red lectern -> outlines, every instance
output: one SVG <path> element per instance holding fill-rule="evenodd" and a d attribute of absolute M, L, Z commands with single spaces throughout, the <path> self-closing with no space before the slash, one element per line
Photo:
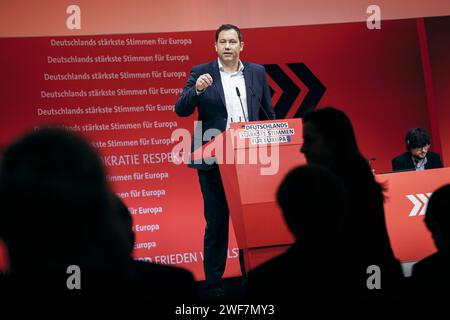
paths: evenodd
<path fill-rule="evenodd" d="M 385 206 L 386 221 L 391 242 L 392 247 L 397 258 L 402 262 L 410 262 L 420 260 L 436 251 L 431 234 L 427 229 L 424 222 L 424 218 L 429 197 L 435 190 L 444 185 L 450 183 L 450 168 L 443 168 L 430 170 L 402 172 L 377 175 L 377 180 L 382 183 L 387 187 Z"/>
<path fill-rule="evenodd" d="M 219 166 L 238 246 L 244 253 L 245 265 L 247 272 L 260 264 L 284 252 L 294 240 L 284 221 L 282 214 L 276 203 L 276 190 L 287 172 L 296 166 L 307 163 L 299 150 L 302 143 L 302 124 L 301 119 L 285 119 L 279 120 L 238 123 L 232 123 L 230 128 L 192 154 L 192 160 L 207 159 L 216 159 Z"/>

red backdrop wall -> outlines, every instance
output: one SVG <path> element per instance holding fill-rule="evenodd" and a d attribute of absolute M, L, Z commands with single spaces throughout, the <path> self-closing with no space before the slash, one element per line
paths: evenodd
<path fill-rule="evenodd" d="M 450 45 L 448 38 L 450 27 L 450 21 L 449 17 L 438 17 L 434 18 L 429 18 L 425 19 L 426 33 L 428 42 L 432 81 L 432 87 L 437 121 L 437 125 L 435 129 L 439 137 L 442 150 L 442 154 L 444 161 L 444 165 L 448 166 L 450 162 L 450 58 L 449 60 Z"/>
<path fill-rule="evenodd" d="M 192 132 L 195 116 L 179 119 L 173 111 L 173 106 L 187 78 L 191 66 L 215 59 L 213 31 L 97 36 L 22 38 L 1 38 L 0 62 L 2 71 L 0 90 L 0 126 L 2 130 L 0 145 L 4 146 L 27 130 L 44 123 L 61 123 L 83 134 L 93 142 L 104 160 L 112 186 L 130 208 L 135 222 L 136 242 L 135 257 L 185 267 L 193 271 L 197 279 L 203 279 L 202 260 L 202 239 L 204 225 L 201 196 L 195 171 L 172 163 L 169 155 L 174 144 L 167 142 L 175 128 L 186 128 Z M 421 51 L 416 19 L 383 21 L 382 30 L 368 30 L 365 23 L 353 23 L 307 26 L 243 29 L 245 46 L 241 59 L 263 64 L 276 64 L 301 90 L 291 107 L 295 111 L 305 98 L 310 89 L 286 64 L 303 63 L 326 88 L 317 106 L 333 105 L 345 111 L 354 124 L 360 147 L 367 157 L 377 157 L 374 166 L 377 172 L 390 171 L 390 158 L 404 151 L 404 133 L 411 127 L 420 127 L 439 132 L 443 148 L 444 160 L 450 156 L 450 147 L 446 125 L 450 120 L 447 103 L 450 72 L 444 35 L 448 35 L 450 18 L 429 18 L 426 24 L 436 102 L 435 110 L 439 117 L 438 129 L 431 126 Z M 147 57 L 147 62 L 123 62 L 55 63 L 56 58 L 73 56 L 95 58 L 101 56 L 134 56 Z M 148 74 L 143 78 L 136 79 L 98 80 L 92 79 L 97 72 L 110 74 L 123 72 Z M 231 237 L 227 277 L 239 274 L 235 239 Z M 54 41 L 75 40 L 93 40 L 96 45 L 56 46 Z M 71 74 L 88 75 L 89 80 L 45 80 L 58 74 L 63 75 Z M 87 97 L 47 98 L 51 93 L 64 91 L 83 92 Z M 283 92 L 277 80 L 268 76 L 275 93 L 274 104 Z M 154 71 L 182 73 L 181 77 L 155 77 Z M 116 96 L 94 96 L 94 89 L 113 90 Z M 123 40 L 124 45 L 113 44 L 101 45 L 102 39 Z M 131 142 L 132 146 L 108 147 L 109 140 L 115 143 Z M 76 110 L 83 114 L 48 115 L 51 112 L 67 112 Z M 156 40 L 154 44 L 136 45 L 136 40 Z M 113 112 L 120 107 L 140 107 L 126 112 Z M 118 95 L 120 89 L 142 91 L 124 95 Z M 178 56 L 185 61 L 168 60 L 168 56 Z M 98 107 L 104 111 L 93 114 L 88 111 Z M 117 124 L 134 128 L 114 129 Z M 165 60 L 157 61 L 157 55 L 163 56 Z M 119 178 L 130 179 L 126 181 L 113 181 Z M 126 45 L 127 40 L 132 40 L 135 44 Z M 167 145 L 157 143 L 166 139 Z M 186 40 L 180 45 L 177 39 Z M 167 43 L 157 41 L 163 38 Z"/>

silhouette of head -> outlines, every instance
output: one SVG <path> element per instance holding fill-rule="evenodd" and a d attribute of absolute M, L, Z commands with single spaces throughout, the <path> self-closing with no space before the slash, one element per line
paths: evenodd
<path fill-rule="evenodd" d="M 355 156 L 360 156 L 353 128 L 349 119 L 344 112 L 331 107 L 328 107 L 310 112 L 305 115 L 303 119 L 303 134 L 304 142 L 301 148 L 301 152 L 304 153 L 308 163 L 323 165 L 332 168 L 335 164 Z"/>
<path fill-rule="evenodd" d="M 278 189 L 277 194 L 277 200 L 282 210 L 286 223 L 298 241 L 305 240 L 317 243 L 328 240 L 335 236 L 338 231 L 345 212 L 344 188 L 339 178 L 338 178 L 326 168 L 314 165 L 307 165 L 298 167 L 289 172 L 284 179 Z"/>
<path fill-rule="evenodd" d="M 132 229 L 133 225 L 133 221 L 130 213 L 127 207 L 121 198 L 114 194 L 113 197 L 113 229 L 114 230 L 113 235 L 118 241 L 118 250 L 124 255 L 130 257 L 132 253 L 134 246 L 135 239 L 135 235 Z"/>
<path fill-rule="evenodd" d="M 5 151 L 0 170 L 0 197 L 2 208 L 0 215 L 0 234 L 8 246 L 12 268 L 29 267 L 29 261 L 33 261 L 33 267 L 43 261 L 50 268 L 69 260 L 73 263 L 83 259 L 87 254 L 98 255 L 92 251 L 100 249 L 96 246 L 103 236 L 107 227 L 106 219 L 110 208 L 110 198 L 102 163 L 90 145 L 83 139 L 74 134 L 55 128 L 48 128 L 32 132 L 13 144 Z"/>
<path fill-rule="evenodd" d="M 436 190 L 432 195 L 429 200 L 424 221 L 427 227 L 432 234 L 435 244 L 439 251 L 444 250 L 448 252 L 450 248 L 450 184 L 448 184 Z"/>

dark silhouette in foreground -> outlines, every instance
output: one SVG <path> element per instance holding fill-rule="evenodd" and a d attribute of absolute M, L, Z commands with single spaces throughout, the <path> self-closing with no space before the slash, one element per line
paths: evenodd
<path fill-rule="evenodd" d="M 437 248 L 437 252 L 425 258 L 414 265 L 412 275 L 410 279 L 411 292 L 411 298 L 420 299 L 450 299 L 450 185 L 445 185 L 434 192 L 430 198 L 428 204 L 425 217 L 425 223 L 428 229 L 431 233 L 435 244 Z"/>
<path fill-rule="evenodd" d="M 303 133 L 304 143 L 301 149 L 309 163 L 321 165 L 329 169 L 339 177 L 343 183 L 348 207 L 339 239 L 342 247 L 339 251 L 341 263 L 344 268 L 342 276 L 347 280 L 341 296 L 346 296 L 352 298 L 385 298 L 396 297 L 400 295 L 404 279 L 400 263 L 395 258 L 391 247 L 385 221 L 383 188 L 375 179 L 368 162 L 360 153 L 352 125 L 345 113 L 334 108 L 328 107 L 311 112 L 305 115 L 303 119 L 304 129 Z M 370 275 L 367 268 L 373 265 L 379 267 L 381 274 L 381 289 L 368 289 L 367 281 Z"/>
<path fill-rule="evenodd" d="M 282 210 L 284 218 L 290 230 L 295 237 L 296 242 L 288 251 L 251 271 L 249 275 L 250 298 L 271 301 L 281 301 L 306 298 L 327 298 L 334 297 L 343 284 L 340 275 L 339 259 L 338 255 L 340 247 L 337 241 L 346 207 L 343 186 L 339 178 L 326 169 L 318 166 L 309 165 L 297 167 L 287 174 L 277 191 L 277 201 Z"/>
<path fill-rule="evenodd" d="M 131 229 L 131 220 L 125 206 L 111 195 L 101 161 L 87 141 L 74 134 L 58 129 L 49 128 L 30 133 L 10 146 L 5 152 L 0 171 L 0 235 L 8 248 L 10 267 L 9 272 L 0 278 L 0 295 L 9 298 L 83 298 L 87 297 L 173 299 L 194 295 L 194 284 L 190 272 L 173 268 L 135 262 L 130 258 L 134 240 Z M 69 266 L 75 266 L 80 273 L 72 269 L 67 270 Z"/>

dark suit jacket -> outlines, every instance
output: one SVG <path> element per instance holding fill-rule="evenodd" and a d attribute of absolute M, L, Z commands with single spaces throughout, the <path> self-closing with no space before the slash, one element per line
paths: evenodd
<path fill-rule="evenodd" d="M 181 96 L 176 103 L 175 107 L 175 111 L 178 115 L 183 117 L 190 116 L 197 108 L 199 116 L 197 120 L 202 121 L 201 125 L 197 125 L 192 142 L 191 152 L 209 141 L 202 141 L 203 133 L 207 130 L 213 128 L 217 129 L 221 132 L 225 131 L 228 116 L 225 101 L 224 92 L 217 60 L 205 64 L 194 66 L 191 70 L 190 75 Z M 272 106 L 270 91 L 266 79 L 264 66 L 247 62 L 243 62 L 244 67 L 243 71 L 246 88 L 248 115 L 248 121 L 269 120 L 260 107 L 263 107 L 270 119 L 275 119 L 275 114 Z M 213 85 L 209 87 L 201 94 L 197 96 L 195 85 L 198 77 L 204 73 L 209 73 L 213 79 Z M 213 166 L 203 163 L 201 164 L 191 164 L 188 166 L 202 170 L 210 170 Z"/>
<path fill-rule="evenodd" d="M 396 157 L 392 161 L 392 170 L 394 171 L 411 170 L 415 170 L 415 166 L 413 161 L 409 152 L 406 152 Z M 443 166 L 439 154 L 429 151 L 426 156 L 427 162 L 425 165 L 425 169 L 443 168 Z"/>

